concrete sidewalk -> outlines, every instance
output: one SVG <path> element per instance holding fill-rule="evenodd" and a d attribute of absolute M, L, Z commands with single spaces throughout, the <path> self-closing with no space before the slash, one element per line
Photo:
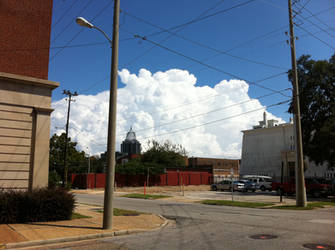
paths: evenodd
<path fill-rule="evenodd" d="M 78 240 L 93 239 L 103 237 L 107 237 L 143 231 L 153 230 L 164 226 L 167 222 L 163 217 L 150 214 L 142 214 L 134 216 L 114 216 L 114 225 L 112 230 L 102 230 L 102 213 L 96 211 L 102 208 L 82 204 L 78 204 L 75 212 L 84 215 L 92 217 L 90 218 L 86 218 L 63 221 L 19 224 L 4 224 L 0 225 L 0 248 L 10 248 L 34 246 L 62 242 L 66 242 Z"/>

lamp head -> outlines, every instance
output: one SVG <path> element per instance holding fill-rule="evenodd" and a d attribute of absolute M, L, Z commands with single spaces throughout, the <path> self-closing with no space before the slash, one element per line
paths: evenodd
<path fill-rule="evenodd" d="M 81 26 L 89 28 L 93 28 L 94 26 L 94 25 L 87 21 L 85 18 L 81 17 L 77 17 L 76 19 L 76 23 Z"/>

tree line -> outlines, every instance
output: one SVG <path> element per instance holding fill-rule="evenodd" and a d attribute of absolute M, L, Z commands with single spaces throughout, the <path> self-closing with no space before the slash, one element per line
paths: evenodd
<path fill-rule="evenodd" d="M 161 143 L 154 140 L 148 141 L 148 149 L 137 158 L 130 160 L 123 164 L 116 164 L 115 172 L 119 174 L 136 175 L 141 174 L 145 175 L 149 169 L 151 175 L 155 175 L 163 173 L 167 167 L 183 167 L 186 165 L 187 157 L 187 151 L 180 145 L 171 143 L 169 140 Z M 88 173 L 88 164 L 90 164 L 90 172 L 95 173 L 104 173 L 106 166 L 106 152 L 99 155 L 89 156 L 83 151 L 76 150 L 77 142 L 72 142 L 70 136 L 67 141 L 68 145 L 67 154 L 68 169 L 69 177 L 74 174 Z M 64 151 L 66 143 L 66 136 L 64 132 L 60 135 L 54 134 L 50 139 L 49 173 L 49 182 L 53 185 L 57 185 L 62 182 L 64 173 Z M 120 152 L 116 152 L 116 158 L 120 156 Z"/>

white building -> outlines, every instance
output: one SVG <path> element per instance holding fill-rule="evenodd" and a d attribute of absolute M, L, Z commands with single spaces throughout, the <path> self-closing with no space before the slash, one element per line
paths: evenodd
<path fill-rule="evenodd" d="M 294 140 L 294 130 L 292 122 L 288 123 L 278 124 L 278 120 L 267 120 L 265 111 L 263 115 L 263 120 L 259 122 L 259 125 L 253 126 L 253 129 L 243 131 L 242 153 L 241 162 L 240 175 L 252 174 L 272 176 L 275 179 L 279 180 L 281 177 L 281 167 L 283 164 L 283 174 L 284 180 L 295 177 L 295 163 Z M 326 165 L 317 166 L 312 162 L 305 162 L 305 177 L 322 177 L 330 179 L 335 177 L 335 173 L 334 169 L 328 169 Z"/>

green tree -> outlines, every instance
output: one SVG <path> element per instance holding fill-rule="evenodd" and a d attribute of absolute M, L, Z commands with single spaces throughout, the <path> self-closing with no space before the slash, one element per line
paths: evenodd
<path fill-rule="evenodd" d="M 301 115 L 301 119 L 303 138 L 303 146 L 304 154 L 308 156 L 309 159 L 317 163 L 329 162 L 329 166 L 335 166 L 335 54 L 328 60 L 320 60 L 316 61 L 311 59 L 310 55 L 304 55 L 299 58 L 297 62 L 298 69 L 297 70 L 298 74 L 299 92 Z M 289 79 L 292 83 L 292 71 L 288 72 Z M 289 109 L 290 114 L 293 112 L 293 102 Z"/>
<path fill-rule="evenodd" d="M 164 172 L 164 167 L 161 165 L 155 163 L 147 162 L 143 162 L 139 159 L 134 159 L 122 165 L 117 164 L 115 172 L 119 174 L 136 175 L 146 175 L 148 170 L 149 168 L 150 170 L 150 175 L 155 175 L 160 174 Z"/>
<path fill-rule="evenodd" d="M 162 143 L 160 143 L 154 140 L 148 142 L 149 149 L 145 152 L 142 154 L 141 159 L 142 162 L 147 162 L 159 164 L 165 168 L 170 167 L 178 167 L 185 166 L 186 164 L 187 151 L 180 145 L 178 144 L 173 144 L 169 141 L 166 141 Z"/>
<path fill-rule="evenodd" d="M 103 173 L 105 165 L 106 165 L 106 160 L 103 153 L 99 156 L 90 156 L 90 172 L 93 173 Z"/>
<path fill-rule="evenodd" d="M 150 175 L 155 175 L 162 174 L 166 168 L 171 167 L 181 167 L 185 166 L 186 162 L 187 156 L 186 150 L 180 145 L 172 144 L 169 140 L 162 143 L 153 140 L 148 142 L 149 149 L 145 152 L 138 158 L 130 161 L 124 164 L 116 166 L 116 173 L 134 175 L 140 174 L 147 175 L 149 168 Z"/>
<path fill-rule="evenodd" d="M 49 177 L 50 181 L 54 180 L 58 181 L 59 177 L 63 178 L 64 174 L 64 151 L 65 147 L 66 137 L 65 132 L 60 135 L 54 134 L 50 139 L 50 144 L 49 167 Z M 71 173 L 87 173 L 87 168 L 88 160 L 86 156 L 84 151 L 79 152 L 76 148 L 77 142 L 71 142 L 71 138 L 69 136 L 68 141 L 68 150 L 67 148 L 68 156 L 67 156 L 69 171 L 69 177 Z"/>

